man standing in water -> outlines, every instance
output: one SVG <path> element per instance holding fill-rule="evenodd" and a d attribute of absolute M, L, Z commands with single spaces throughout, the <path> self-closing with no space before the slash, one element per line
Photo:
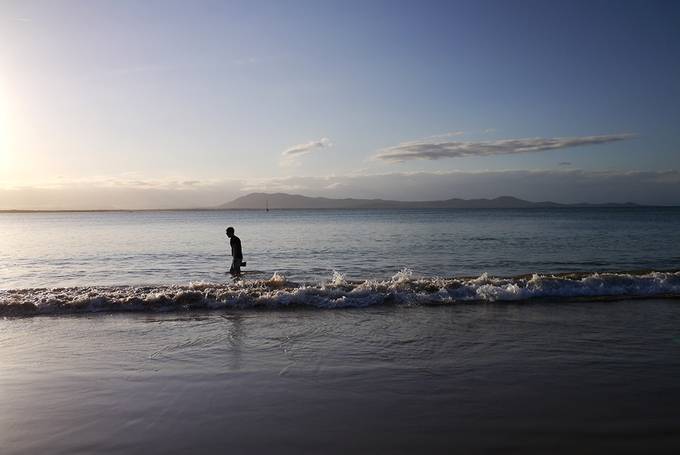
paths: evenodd
<path fill-rule="evenodd" d="M 235 231 L 233 227 L 228 227 L 226 230 L 226 234 L 230 241 L 232 260 L 231 267 L 229 272 L 235 276 L 239 276 L 241 272 L 241 266 L 244 265 L 242 251 L 241 242 L 239 238 L 235 235 Z"/>

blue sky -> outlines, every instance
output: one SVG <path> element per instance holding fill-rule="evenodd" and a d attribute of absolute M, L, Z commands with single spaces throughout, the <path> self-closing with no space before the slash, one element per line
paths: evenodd
<path fill-rule="evenodd" d="M 574 1 L 366 2 L 82 1 L 4 1 L 0 7 L 0 208 L 94 208 L 103 197 L 108 202 L 101 207 L 201 206 L 219 203 L 251 190 L 282 190 L 312 195 L 414 199 L 519 195 L 536 200 L 549 196 L 566 202 L 599 197 L 583 191 L 578 175 L 596 179 L 610 199 L 652 203 L 680 203 L 680 6 L 677 2 Z M 534 141 L 509 151 L 507 140 L 571 138 L 549 149 L 524 152 Z M 418 152 L 398 161 L 378 157 L 415 141 Z M 407 177 L 415 182 L 408 193 L 386 182 Z M 443 157 L 428 159 L 431 147 L 448 150 Z M 450 185 L 431 184 L 442 176 Z"/>

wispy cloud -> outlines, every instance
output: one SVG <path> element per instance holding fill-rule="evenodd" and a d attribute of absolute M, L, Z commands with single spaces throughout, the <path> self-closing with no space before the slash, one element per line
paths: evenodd
<path fill-rule="evenodd" d="M 260 61 L 258 58 L 254 57 L 244 57 L 246 58 L 241 58 L 232 60 L 232 64 L 239 66 L 250 65 L 258 63 Z"/>
<path fill-rule="evenodd" d="M 448 132 L 446 133 L 429 136 L 424 140 L 435 139 L 446 138 L 462 136 L 465 135 L 465 131 L 451 131 L 453 132 Z M 416 141 L 414 142 L 418 142 L 420 141 Z"/>
<path fill-rule="evenodd" d="M 515 154 L 536 152 L 615 142 L 633 138 L 634 134 L 626 133 L 606 135 L 574 137 L 509 139 L 490 141 L 452 141 L 426 140 L 404 143 L 379 151 L 375 158 L 392 162 L 399 162 L 418 159 L 435 160 L 446 158 L 454 158 L 472 156 L 486 156 L 506 154 Z"/>
<path fill-rule="evenodd" d="M 133 173 L 125 173 L 115 176 L 95 176 L 87 178 L 68 179 L 58 175 L 54 180 L 34 184 L 6 185 L 0 186 L 0 190 L 16 191 L 28 189 L 37 190 L 62 190 L 66 189 L 87 191 L 93 189 L 118 189 L 123 188 L 129 190 L 143 189 L 189 191 L 211 186 L 215 184 L 216 180 L 192 180 L 177 178 L 155 179 L 146 179 Z"/>
<path fill-rule="evenodd" d="M 333 144 L 328 138 L 324 137 L 323 138 L 305 143 L 292 146 L 287 149 L 283 151 L 282 155 L 287 158 L 295 157 L 310 153 L 316 150 L 331 147 Z"/>
<path fill-rule="evenodd" d="M 321 176 L 308 177 L 296 176 L 262 179 L 245 183 L 239 188 L 244 192 L 293 192 L 311 196 L 396 199 L 401 200 L 432 200 L 453 198 L 491 198 L 503 195 L 509 195 L 535 201 L 550 200 L 558 202 L 625 202 L 629 201 L 646 204 L 680 204 L 680 172 L 676 170 L 658 171 L 588 171 L 576 169 L 546 169 L 539 170 L 461 171 L 419 172 L 401 172 L 377 174 Z"/>
<path fill-rule="evenodd" d="M 85 209 L 118 208 L 124 209 L 213 207 L 250 192 L 288 192 L 314 196 L 394 199 L 399 200 L 432 200 L 453 198 L 489 198 L 505 195 L 510 195 L 533 201 L 552 200 L 558 202 L 635 202 L 649 204 L 680 204 L 680 172 L 676 170 L 658 171 L 590 171 L 566 169 L 538 170 L 403 172 L 380 174 L 313 176 L 297 176 L 251 179 L 193 180 L 186 177 L 175 177 L 167 179 L 147 179 L 128 176 L 114 176 L 71 181 L 64 179 L 57 183 L 6 188 L 0 187 L 0 209 Z"/>

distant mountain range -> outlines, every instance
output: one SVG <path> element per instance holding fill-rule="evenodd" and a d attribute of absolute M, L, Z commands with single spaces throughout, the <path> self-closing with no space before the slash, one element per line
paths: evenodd
<path fill-rule="evenodd" d="M 306 196 L 282 193 L 252 193 L 216 207 L 219 209 L 240 209 L 263 210 L 267 207 L 271 209 L 379 209 L 392 208 L 397 209 L 430 208 L 486 208 L 490 209 L 503 208 L 540 208 L 563 207 L 638 207 L 638 204 L 630 203 L 615 203 L 593 204 L 584 203 L 574 204 L 562 204 L 548 201 L 540 202 L 532 202 L 509 196 L 503 196 L 492 199 L 462 199 L 454 198 L 445 200 L 425 201 L 401 201 L 377 199 L 355 199 L 351 198 L 339 199 Z"/>

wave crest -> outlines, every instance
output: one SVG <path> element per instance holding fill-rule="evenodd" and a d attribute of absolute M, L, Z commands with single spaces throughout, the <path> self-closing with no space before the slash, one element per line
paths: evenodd
<path fill-rule="evenodd" d="M 388 280 L 350 281 L 336 271 L 328 282 L 313 284 L 293 283 L 277 272 L 267 280 L 245 280 L 229 284 L 205 282 L 193 282 L 188 285 L 47 288 L 0 290 L 0 315 L 6 316 L 127 311 L 132 312 L 155 312 L 234 308 L 279 308 L 293 306 L 320 308 L 352 308 L 386 304 L 410 305 L 545 300 L 565 301 L 586 299 L 595 300 L 652 297 L 680 298 L 680 272 L 615 273 L 611 272 L 550 275 L 537 274 L 506 278 L 489 276 L 485 273 L 475 278 L 436 278 L 414 277 L 412 270 L 404 269 Z"/>

